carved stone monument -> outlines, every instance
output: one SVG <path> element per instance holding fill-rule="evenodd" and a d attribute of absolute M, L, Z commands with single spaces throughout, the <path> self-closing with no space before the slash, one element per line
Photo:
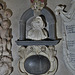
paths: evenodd
<path fill-rule="evenodd" d="M 55 75 L 53 74 L 57 71 L 58 63 L 56 56 L 57 53 L 53 46 L 45 47 L 47 46 L 28 46 L 27 48 L 23 47 L 22 46 L 19 50 L 20 61 L 19 59 L 19 69 L 22 74 L 23 75 L 24 74 L 29 75 L 33 74 L 37 74 L 50 75 Z"/>
<path fill-rule="evenodd" d="M 27 38 L 34 40 L 40 40 L 48 38 L 48 34 L 46 30 L 45 29 L 45 24 L 40 16 L 36 16 L 38 17 L 35 17 L 31 23 L 32 24 L 32 28 L 28 31 Z"/>
<path fill-rule="evenodd" d="M 1 0 L 0 1 L 0 75 L 10 75 L 11 74 L 13 70 L 12 64 L 13 58 L 12 60 L 12 56 L 11 52 L 12 54 L 11 50 L 11 46 L 12 32 L 11 34 L 12 29 L 10 28 L 11 24 L 10 18 L 12 15 L 12 11 L 10 9 L 6 8 L 6 3 Z"/>
<path fill-rule="evenodd" d="M 58 66 L 58 61 L 56 56 L 57 52 L 55 49 L 55 45 L 57 45 L 58 44 L 60 40 L 58 39 L 57 39 L 55 31 L 56 20 L 55 16 L 50 9 L 49 11 L 48 8 L 49 7 L 43 7 L 45 6 L 44 1 L 45 0 L 31 0 L 32 5 L 31 8 L 26 11 L 25 11 L 20 20 L 20 37 L 16 42 L 17 44 L 21 46 L 19 50 L 19 55 L 20 57 L 18 65 L 20 73 L 22 74 L 20 75 L 54 75 L 56 73 Z"/>
<path fill-rule="evenodd" d="M 63 5 L 58 5 L 55 10 L 56 15 L 60 15 L 62 20 L 62 29 L 63 43 L 63 51 L 65 63 L 71 72 L 75 75 L 75 0 L 72 0 L 71 4 L 72 2 L 72 4 L 70 9 L 66 12 L 64 12 L 65 8 L 65 6 Z"/>

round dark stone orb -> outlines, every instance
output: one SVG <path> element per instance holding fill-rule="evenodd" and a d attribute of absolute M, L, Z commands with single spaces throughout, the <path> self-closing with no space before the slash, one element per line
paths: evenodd
<path fill-rule="evenodd" d="M 47 72 L 50 68 L 50 62 L 48 58 L 42 55 L 34 55 L 29 57 L 25 60 L 24 65 L 25 69 L 28 73 L 36 75 L 41 74 L 43 74 Z"/>

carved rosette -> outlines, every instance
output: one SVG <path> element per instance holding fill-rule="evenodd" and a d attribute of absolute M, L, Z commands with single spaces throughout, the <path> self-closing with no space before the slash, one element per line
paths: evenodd
<path fill-rule="evenodd" d="M 12 58 L 11 46 L 12 32 L 11 34 L 12 29 L 10 28 L 11 24 L 10 18 L 12 15 L 12 11 L 6 7 L 6 3 L 4 1 L 0 0 L 0 75 L 10 75 L 11 74 L 13 70 L 12 63 L 13 59 Z"/>
<path fill-rule="evenodd" d="M 19 69 L 22 75 L 24 74 L 25 75 L 33 75 L 29 73 L 28 73 L 25 66 L 25 63 L 28 58 L 35 56 L 35 59 L 37 62 L 36 57 L 36 56 L 40 56 L 38 55 L 47 57 L 50 63 L 50 67 L 47 72 L 42 75 L 54 75 L 57 70 L 58 64 L 58 62 L 56 56 L 57 53 L 54 47 L 55 46 L 48 46 L 50 47 L 42 46 L 29 46 L 27 47 L 20 47 L 19 52 L 19 54 L 20 58 L 18 66 L 19 66 Z M 39 67 L 44 66 L 45 65 L 43 65 L 42 65 Z M 38 65 L 37 63 L 36 65 Z M 45 66 L 46 65 L 47 65 L 46 63 Z M 34 58 L 33 57 L 33 59 L 34 59 Z M 41 59 L 41 58 L 40 57 L 40 59 Z M 42 59 L 43 59 L 43 58 L 42 57 Z M 45 60 L 44 62 L 45 63 Z M 39 63 L 39 62 L 38 61 L 38 63 Z M 42 63 L 43 64 L 43 61 Z M 27 65 L 27 67 L 28 67 L 28 66 Z M 34 67 L 33 68 L 34 70 Z M 46 70 L 46 67 L 45 68 Z M 36 69 L 36 68 L 35 67 L 35 69 Z M 31 69 L 31 71 L 32 71 L 32 70 Z M 38 73 L 39 73 L 39 72 L 38 71 Z"/>

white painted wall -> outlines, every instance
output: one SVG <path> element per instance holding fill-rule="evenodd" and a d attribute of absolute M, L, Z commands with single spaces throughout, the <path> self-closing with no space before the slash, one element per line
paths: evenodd
<path fill-rule="evenodd" d="M 24 11 L 26 11 L 30 6 L 30 1 L 28 0 L 4 0 L 6 3 L 8 8 L 10 8 L 13 12 L 13 16 L 11 17 L 12 27 L 11 25 L 12 29 L 13 39 L 12 40 L 13 44 L 12 45 L 12 55 L 14 60 L 13 63 L 14 70 L 12 74 L 10 75 L 20 75 L 18 68 L 18 63 L 17 65 L 19 57 L 18 56 L 18 50 L 19 48 L 15 42 L 19 37 L 19 20 Z M 72 75 L 72 73 L 70 73 L 66 66 L 64 62 L 63 55 L 62 45 L 62 41 L 56 46 L 58 61 L 59 61 L 58 64 L 59 62 L 58 70 L 56 74 L 57 75 Z M 67 10 L 68 10 L 71 4 L 70 5 L 71 0 L 47 0 L 47 6 L 53 10 L 54 12 L 55 7 L 60 4 L 64 4 L 67 5 L 66 11 Z M 62 37 L 61 32 L 62 32 L 61 29 L 61 21 L 59 17 L 57 17 L 57 35 L 60 39 Z"/>

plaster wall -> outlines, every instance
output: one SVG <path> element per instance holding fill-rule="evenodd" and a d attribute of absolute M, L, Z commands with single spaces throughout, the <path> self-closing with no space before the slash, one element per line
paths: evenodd
<path fill-rule="evenodd" d="M 24 11 L 26 11 L 30 6 L 31 5 L 30 0 L 4 0 L 6 3 L 8 8 L 10 8 L 13 12 L 13 16 L 11 18 L 12 27 L 11 25 L 12 29 L 12 33 L 13 35 L 12 44 L 12 55 L 14 60 L 12 64 L 13 64 L 14 70 L 12 74 L 10 75 L 20 75 L 18 68 L 18 64 L 17 64 L 19 59 L 18 52 L 19 47 L 17 45 L 15 42 L 19 37 L 19 20 Z M 63 56 L 62 43 L 62 39 L 58 45 L 56 45 L 57 55 L 58 61 L 58 65 L 59 63 L 58 69 L 56 73 L 56 75 L 72 75 L 72 74 L 67 68 L 64 62 Z M 71 4 L 71 0 L 47 0 L 47 6 L 53 10 L 54 12 L 55 7 L 60 4 L 64 4 L 67 5 L 66 11 L 67 10 L 68 10 Z M 60 17 L 57 17 L 57 34 L 58 38 L 62 38 L 62 33 L 61 22 Z"/>

